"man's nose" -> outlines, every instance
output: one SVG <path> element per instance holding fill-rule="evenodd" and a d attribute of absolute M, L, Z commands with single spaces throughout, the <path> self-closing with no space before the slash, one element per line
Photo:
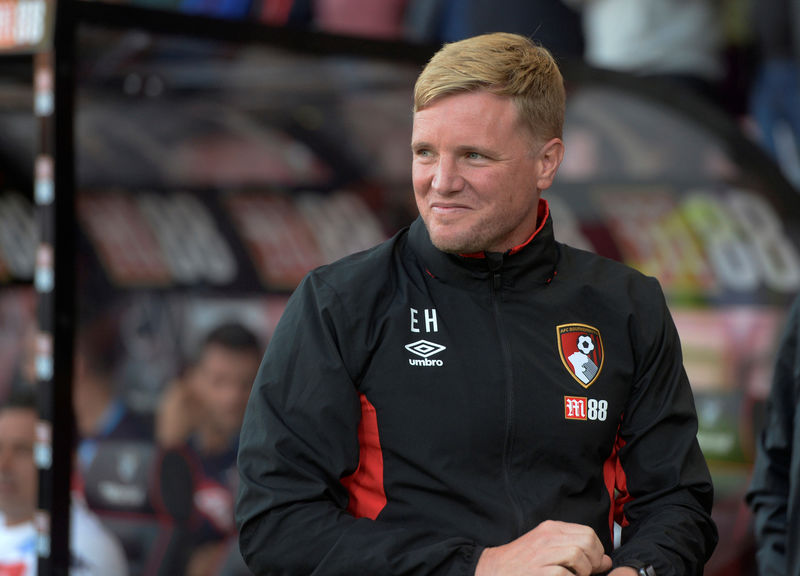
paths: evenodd
<path fill-rule="evenodd" d="M 453 159 L 443 156 L 439 158 L 434 171 L 431 187 L 437 192 L 444 194 L 456 192 L 462 189 L 464 184 L 463 177 L 460 175 L 457 164 Z"/>

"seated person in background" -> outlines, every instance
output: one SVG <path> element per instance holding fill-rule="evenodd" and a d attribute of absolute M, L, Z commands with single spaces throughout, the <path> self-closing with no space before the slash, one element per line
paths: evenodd
<path fill-rule="evenodd" d="M 240 323 L 228 322 L 215 327 L 204 338 L 197 357 L 187 375 L 167 390 L 157 415 L 156 432 L 157 441 L 164 448 L 182 448 L 200 476 L 194 479 L 194 503 L 196 519 L 188 539 L 192 549 L 186 569 L 187 576 L 213 574 L 230 546 L 229 538 L 235 534 L 233 506 L 238 477 L 236 467 L 239 433 L 251 387 L 260 363 L 263 349 L 256 335 Z"/>
<path fill-rule="evenodd" d="M 148 417 L 131 411 L 119 395 L 114 383 L 114 372 L 119 358 L 119 339 L 115 323 L 102 321 L 81 327 L 78 333 L 76 343 L 75 374 L 73 385 L 73 402 L 78 436 L 77 469 L 81 476 L 85 475 L 94 459 L 99 442 L 115 440 L 153 441 L 153 424 Z"/>
<path fill-rule="evenodd" d="M 38 331 L 38 323 L 32 318 L 31 321 L 26 327 L 22 336 L 21 343 L 16 366 L 10 389 L 12 393 L 21 388 L 27 388 L 36 387 L 37 383 L 36 360 L 36 350 Z"/>
<path fill-rule="evenodd" d="M 12 394 L 0 408 L 0 576 L 34 576 L 37 572 L 37 532 L 32 521 L 37 507 L 38 473 L 33 456 L 36 423 L 38 416 L 33 389 L 23 389 Z M 70 544 L 72 560 L 69 572 L 71 576 L 127 576 L 128 570 L 122 548 L 113 536 L 107 532 L 98 519 L 88 510 L 79 497 L 73 496 L 71 507 L 71 521 Z"/>
<path fill-rule="evenodd" d="M 759 576 L 800 576 L 800 343 L 800 294 L 798 294 L 789 313 L 777 350 L 770 392 L 767 402 L 766 423 L 758 437 L 756 458 L 751 483 L 746 499 L 753 511 L 757 549 L 756 558 Z"/>

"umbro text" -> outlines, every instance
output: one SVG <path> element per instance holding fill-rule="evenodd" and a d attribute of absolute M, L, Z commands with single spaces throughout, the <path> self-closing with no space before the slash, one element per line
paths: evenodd
<path fill-rule="evenodd" d="M 423 358 L 425 359 L 415 359 L 409 358 L 408 360 L 410 365 L 415 366 L 443 366 L 444 364 L 443 360 Z"/>

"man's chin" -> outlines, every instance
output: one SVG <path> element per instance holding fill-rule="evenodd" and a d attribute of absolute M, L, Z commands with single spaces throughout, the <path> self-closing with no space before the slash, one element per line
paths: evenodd
<path fill-rule="evenodd" d="M 433 244 L 438 250 L 446 253 L 453 254 L 459 254 L 464 252 L 458 249 L 458 245 L 454 244 L 431 239 Z"/>
<path fill-rule="evenodd" d="M 479 244 L 474 236 L 466 236 L 463 234 L 449 234 L 444 231 L 435 229 L 429 230 L 429 236 L 433 245 L 438 249 L 443 252 L 454 254 L 472 253 L 481 251 Z"/>
<path fill-rule="evenodd" d="M 456 255 L 477 253 L 482 252 L 482 248 L 478 248 L 476 244 L 462 241 L 434 239 L 432 238 L 433 245 L 438 249 L 443 252 Z"/>

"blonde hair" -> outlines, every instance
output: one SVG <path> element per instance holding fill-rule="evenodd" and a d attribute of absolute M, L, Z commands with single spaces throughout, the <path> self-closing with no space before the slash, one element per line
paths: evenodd
<path fill-rule="evenodd" d="M 484 89 L 495 94 L 511 97 L 517 108 L 521 119 L 536 139 L 545 141 L 562 135 L 565 107 L 565 91 L 562 75 L 552 55 L 544 48 L 535 44 L 524 36 L 508 33 L 491 33 L 444 45 L 429 61 L 418 78 L 414 89 L 414 112 L 421 110 L 439 98 L 457 93 Z"/>

